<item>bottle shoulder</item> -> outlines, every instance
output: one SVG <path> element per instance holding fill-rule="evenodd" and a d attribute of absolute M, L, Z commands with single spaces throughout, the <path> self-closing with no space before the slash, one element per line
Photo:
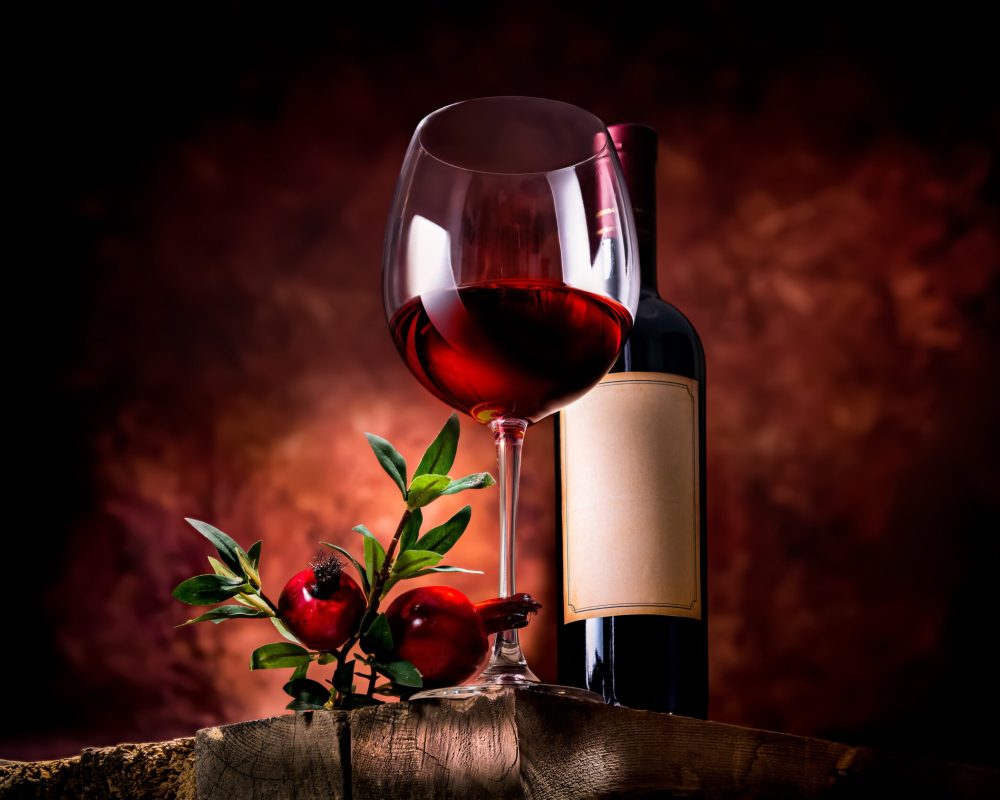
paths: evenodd
<path fill-rule="evenodd" d="M 703 381 L 705 377 L 705 362 L 704 351 L 700 337 L 688 318 L 677 308 L 653 293 L 644 293 L 640 300 L 632 330 L 613 372 L 645 371 L 671 373 Z"/>
<path fill-rule="evenodd" d="M 688 335 L 697 344 L 699 350 L 702 346 L 700 337 L 692 323 L 681 310 L 658 295 L 651 293 L 644 293 L 640 298 L 639 304 L 634 322 L 633 330 L 642 329 L 659 332 L 671 332 Z"/>

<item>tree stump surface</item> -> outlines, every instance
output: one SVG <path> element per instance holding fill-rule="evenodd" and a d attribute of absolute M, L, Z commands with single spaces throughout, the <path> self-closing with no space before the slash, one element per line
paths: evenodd
<path fill-rule="evenodd" d="M 351 764 L 353 798 L 471 798 L 522 798 L 516 714 L 517 701 L 511 693 L 496 696 L 462 700 L 426 701 L 365 709 L 354 712 L 351 723 Z"/>
<path fill-rule="evenodd" d="M 961 798 L 1000 798 L 1000 770 L 886 752 L 815 739 L 522 692 L 460 700 L 393 704 L 347 712 L 311 712 L 203 729 L 193 738 L 169 742 L 88 749 L 76 758 L 30 763 L 0 762 L 0 798 L 178 798 L 185 800 L 416 798 L 526 798 L 530 800 L 571 800 L 575 798 Z"/>
<path fill-rule="evenodd" d="M 195 772 L 198 798 L 277 800 L 281 798 L 320 797 L 332 800 L 346 800 L 351 797 L 347 788 L 350 779 L 351 765 L 348 712 L 320 712 L 290 715 L 199 730 L 195 740 Z"/>

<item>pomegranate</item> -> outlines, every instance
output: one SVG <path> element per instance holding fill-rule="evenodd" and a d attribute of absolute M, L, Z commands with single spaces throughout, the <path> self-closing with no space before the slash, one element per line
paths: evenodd
<path fill-rule="evenodd" d="M 475 605 L 459 590 L 443 586 L 428 586 L 411 590 L 398 596 L 385 612 L 392 633 L 395 657 L 412 663 L 422 674 L 424 688 L 435 688 L 458 684 L 472 676 L 483 661 L 488 648 L 488 634 L 526 625 L 530 615 L 541 607 L 527 594 L 489 600 Z"/>
<path fill-rule="evenodd" d="M 360 587 L 342 568 L 342 563 L 338 558 L 331 556 L 298 573 L 289 580 L 282 591 L 278 605 L 281 619 L 293 634 L 306 646 L 319 651 L 331 651 L 344 644 L 356 629 L 366 608 L 366 598 Z"/>

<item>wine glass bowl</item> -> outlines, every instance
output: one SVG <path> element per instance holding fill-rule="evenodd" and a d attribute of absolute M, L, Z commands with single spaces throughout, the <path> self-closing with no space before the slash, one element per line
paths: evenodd
<path fill-rule="evenodd" d="M 633 322 L 623 307 L 605 298 L 553 282 L 507 280 L 429 292 L 408 302 L 393 317 L 389 325 L 398 349 L 422 385 L 449 405 L 466 413 L 482 423 L 511 417 L 536 422 L 580 396 L 603 376 L 613 364 Z"/>
<path fill-rule="evenodd" d="M 416 128 L 402 166 L 387 229 L 383 265 L 384 303 L 391 335 L 405 363 L 424 387 L 450 406 L 489 426 L 497 443 L 501 501 L 500 596 L 514 595 L 514 527 L 521 440 L 528 426 L 567 405 L 597 383 L 613 365 L 631 328 L 639 297 L 639 276 L 632 213 L 616 150 L 604 124 L 588 111 L 560 101 L 528 97 L 487 97 L 455 103 L 429 114 Z M 521 654 L 516 630 L 497 634 L 491 662 L 473 689 L 499 685 L 526 685 L 536 683 Z"/>

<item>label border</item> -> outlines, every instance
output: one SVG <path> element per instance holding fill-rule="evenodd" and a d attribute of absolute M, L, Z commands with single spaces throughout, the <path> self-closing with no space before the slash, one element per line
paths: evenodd
<path fill-rule="evenodd" d="M 598 391 L 602 386 L 624 384 L 653 384 L 675 386 L 684 389 L 691 399 L 694 428 L 692 440 L 692 473 L 695 485 L 692 499 L 693 509 L 692 539 L 695 558 L 693 563 L 695 595 L 690 604 L 676 603 L 623 603 L 586 606 L 579 609 L 569 602 L 567 588 L 570 583 L 570 572 L 568 552 L 567 478 L 569 463 L 566 457 L 566 429 L 564 412 L 559 414 L 560 452 L 561 473 L 560 478 L 562 523 L 563 603 L 576 614 L 588 614 L 589 616 L 563 623 L 565 624 L 589 618 L 614 615 L 595 615 L 591 612 L 625 608 L 675 609 L 691 611 L 700 603 L 702 590 L 700 575 L 700 477 L 698 468 L 699 428 L 698 398 L 691 390 L 698 385 L 695 379 L 669 373 L 627 372 L 608 374 L 591 391 Z M 704 619 L 700 607 L 698 616 L 664 615 L 692 619 Z"/>

